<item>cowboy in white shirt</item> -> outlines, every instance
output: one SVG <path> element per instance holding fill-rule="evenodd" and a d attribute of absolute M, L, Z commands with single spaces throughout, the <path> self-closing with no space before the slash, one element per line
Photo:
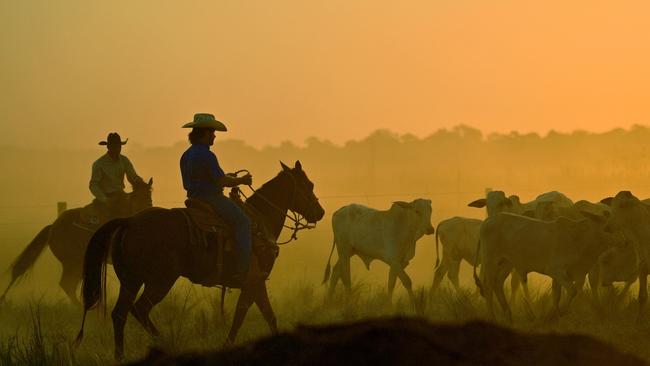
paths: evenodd
<path fill-rule="evenodd" d="M 121 147 L 128 141 L 122 141 L 118 133 L 110 133 L 105 141 L 101 141 L 99 145 L 107 146 L 108 152 L 95 161 L 92 166 L 92 173 L 89 185 L 90 190 L 96 198 L 96 202 L 102 209 L 106 210 L 111 217 L 116 216 L 119 212 L 121 202 L 125 195 L 124 188 L 124 176 L 126 175 L 128 181 L 133 185 L 143 182 L 142 178 L 138 176 L 132 164 L 127 157 L 121 154 Z"/>

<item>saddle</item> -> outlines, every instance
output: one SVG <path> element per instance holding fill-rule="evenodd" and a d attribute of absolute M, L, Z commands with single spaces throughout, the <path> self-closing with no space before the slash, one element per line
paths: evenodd
<path fill-rule="evenodd" d="M 213 208 L 209 203 L 198 199 L 189 199 L 185 201 L 186 208 L 173 209 L 182 213 L 188 223 L 190 243 L 190 260 L 187 267 L 189 272 L 184 275 L 193 282 L 205 286 L 227 285 L 229 287 L 239 287 L 235 284 L 227 283 L 228 279 L 235 271 L 235 247 L 234 230 Z M 253 251 L 257 254 L 261 253 L 268 242 L 266 233 L 257 222 L 255 215 L 250 209 L 239 197 L 238 190 L 233 189 L 229 197 L 236 203 L 251 217 L 252 225 Z M 254 256 L 251 265 L 261 265 L 262 263 L 256 261 L 258 256 Z"/>
<path fill-rule="evenodd" d="M 86 230 L 93 231 L 97 230 L 97 229 L 111 218 L 105 208 L 99 207 L 101 206 L 94 201 L 81 208 L 79 215 L 78 220 L 74 222 L 74 225 Z"/>

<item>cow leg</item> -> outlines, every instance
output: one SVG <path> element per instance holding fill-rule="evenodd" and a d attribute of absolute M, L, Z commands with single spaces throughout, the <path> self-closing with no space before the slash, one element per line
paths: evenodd
<path fill-rule="evenodd" d="M 459 274 L 461 261 L 462 260 L 453 258 L 448 262 L 449 264 L 449 269 L 447 275 L 448 278 L 454 287 L 457 292 L 460 292 L 459 279 Z"/>
<path fill-rule="evenodd" d="M 337 284 L 340 279 L 340 268 L 339 261 L 341 260 L 337 260 L 336 264 L 333 267 L 329 285 L 329 291 L 328 289 L 327 299 L 332 299 Z"/>
<path fill-rule="evenodd" d="M 521 278 L 518 273 L 519 272 L 513 271 L 511 274 L 510 284 L 511 288 L 511 294 L 510 299 L 511 297 L 511 303 L 515 304 L 516 299 L 516 295 L 519 289 L 521 282 Z"/>
<path fill-rule="evenodd" d="M 573 280 L 569 277 L 568 273 L 564 272 L 558 276 L 558 280 L 561 286 L 565 288 L 567 292 L 567 299 L 565 307 L 565 311 L 567 311 L 571 303 L 577 294 L 577 290 Z"/>
<path fill-rule="evenodd" d="M 559 305 L 561 297 L 561 286 L 559 282 L 554 278 L 553 277 L 552 284 L 553 310 L 552 308 L 551 317 L 554 318 L 558 316 L 559 316 Z"/>
<path fill-rule="evenodd" d="M 267 323 L 269 327 L 272 334 L 278 334 L 277 320 L 271 305 L 267 289 L 265 282 L 260 285 L 259 289 L 255 292 L 255 302 Z"/>
<path fill-rule="evenodd" d="M 424 310 L 421 305 L 417 302 L 414 294 L 412 288 L 412 281 L 408 275 L 402 267 L 397 274 L 400 280 L 406 289 L 408 293 L 410 299 L 414 307 L 416 312 L 421 314 Z"/>
<path fill-rule="evenodd" d="M 249 309 L 253 302 L 254 295 L 253 292 L 257 289 L 251 286 L 247 286 L 241 290 L 237 303 L 232 325 L 227 339 L 225 344 L 233 344 L 236 338 L 238 332 Z"/>
<path fill-rule="evenodd" d="M 397 276 L 397 274 L 399 270 L 396 265 L 392 265 L 390 268 L 388 278 L 388 301 L 391 302 L 396 282 Z"/>
<path fill-rule="evenodd" d="M 579 277 L 579 278 L 575 280 L 575 287 L 578 292 L 582 292 L 583 288 L 584 290 L 584 285 L 586 281 L 586 275 L 582 276 Z"/>
<path fill-rule="evenodd" d="M 496 282 L 494 287 L 494 291 L 503 311 L 504 311 L 508 322 L 512 323 L 512 313 L 505 296 L 504 289 L 504 283 L 508 275 L 511 271 L 512 267 L 508 265 L 502 264 L 499 268 L 496 278 Z"/>
<path fill-rule="evenodd" d="M 352 293 L 351 292 L 351 281 L 350 260 L 350 256 L 341 256 L 338 261 L 339 265 L 339 271 L 340 277 L 345 287 L 348 294 Z"/>
<path fill-rule="evenodd" d="M 485 297 L 488 312 L 488 316 L 494 321 L 495 317 L 493 302 L 493 290 L 495 281 L 493 277 L 493 272 L 494 270 L 490 264 L 482 264 L 480 272 L 480 276 L 479 276 L 481 284 L 479 288 L 480 293 Z"/>
<path fill-rule="evenodd" d="M 431 291 L 432 293 L 437 290 L 437 289 L 444 278 L 444 277 L 448 272 L 447 257 L 444 256 L 444 250 L 443 253 L 443 257 L 440 264 L 436 270 L 434 275 L 433 282 L 431 287 Z"/>
<path fill-rule="evenodd" d="M 591 270 L 588 275 L 589 286 L 591 291 L 592 296 L 592 300 L 594 304 L 597 308 L 600 308 L 599 292 L 601 283 L 600 282 L 600 270 L 598 262 Z"/>
<path fill-rule="evenodd" d="M 637 321 L 638 322 L 642 321 L 644 317 L 643 312 L 645 304 L 647 301 L 648 294 L 647 293 L 647 281 L 648 269 L 646 263 L 642 262 L 643 263 L 639 263 L 639 294 L 638 298 L 639 304 L 638 312 Z"/>

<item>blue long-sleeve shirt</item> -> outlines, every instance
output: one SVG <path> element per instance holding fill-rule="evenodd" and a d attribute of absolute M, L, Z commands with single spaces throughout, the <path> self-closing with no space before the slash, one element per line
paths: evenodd
<path fill-rule="evenodd" d="M 223 187 L 217 183 L 217 179 L 225 175 L 221 167 L 215 154 L 210 150 L 208 145 L 200 144 L 194 144 L 187 149 L 183 154 L 180 160 L 180 165 L 183 183 L 188 198 L 219 194 L 223 194 Z"/>

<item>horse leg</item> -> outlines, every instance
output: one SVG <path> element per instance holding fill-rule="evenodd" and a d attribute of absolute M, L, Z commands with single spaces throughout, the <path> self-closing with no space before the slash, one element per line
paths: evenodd
<path fill-rule="evenodd" d="M 121 281 L 119 295 L 115 306 L 112 312 L 112 316 L 114 332 L 115 354 L 115 360 L 122 360 L 124 356 L 124 329 L 128 314 L 132 307 L 136 296 L 139 290 L 142 285 L 142 281 L 137 281 L 132 279 L 129 281 Z"/>
<path fill-rule="evenodd" d="M 61 277 L 59 283 L 60 286 L 68 297 L 73 305 L 81 307 L 81 303 L 77 295 L 77 289 L 81 280 L 81 275 L 80 270 L 72 269 L 69 266 L 63 265 L 63 269 Z"/>
<path fill-rule="evenodd" d="M 235 343 L 234 342 L 238 332 L 249 309 L 252 304 L 254 299 L 254 295 L 255 287 L 251 286 L 247 286 L 242 289 L 239 297 L 237 303 L 233 320 L 229 334 L 226 343 L 229 344 Z"/>
<path fill-rule="evenodd" d="M 149 316 L 151 309 L 156 305 L 161 302 L 164 297 L 169 293 L 176 279 L 172 281 L 165 281 L 162 283 L 145 283 L 145 287 L 142 294 L 135 303 L 131 310 L 131 312 L 138 321 L 149 334 L 154 337 L 158 336 L 159 332 L 151 320 Z"/>
<path fill-rule="evenodd" d="M 257 306 L 262 314 L 268 325 L 272 334 L 278 334 L 277 320 L 271 305 L 267 290 L 266 283 L 263 283 L 255 289 L 255 302 Z"/>

